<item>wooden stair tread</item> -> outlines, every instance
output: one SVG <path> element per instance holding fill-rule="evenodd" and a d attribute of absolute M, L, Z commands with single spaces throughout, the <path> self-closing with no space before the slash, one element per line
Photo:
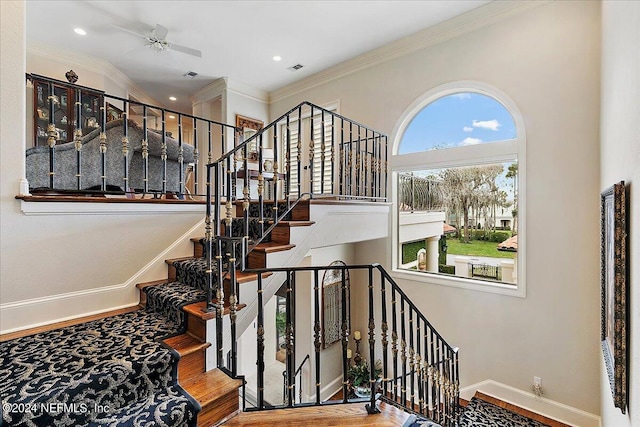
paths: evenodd
<path fill-rule="evenodd" d="M 253 250 L 259 252 L 270 253 L 274 252 L 285 251 L 293 248 L 296 246 L 293 244 L 283 244 L 276 242 L 265 242 L 257 245 Z"/>
<path fill-rule="evenodd" d="M 251 282 L 257 280 L 257 273 L 245 272 L 244 272 L 240 270 L 236 270 L 236 281 L 240 284 Z M 262 273 L 263 277 L 267 277 L 271 275 L 273 273 L 266 272 Z M 229 273 L 226 273 L 224 278 L 226 279 L 224 280 L 230 280 Z"/>
<path fill-rule="evenodd" d="M 218 398 L 232 391 L 236 390 L 242 386 L 242 381 L 238 379 L 233 379 L 218 369 L 214 369 L 187 379 L 179 384 L 203 407 L 213 402 Z"/>
<path fill-rule="evenodd" d="M 283 220 L 278 222 L 277 226 L 299 227 L 306 226 L 310 226 L 316 223 L 314 222 L 316 221 L 296 220 Z M 273 221 L 270 221 L 270 224 L 273 224 Z"/>
<path fill-rule="evenodd" d="M 164 284 L 170 282 L 166 279 L 159 279 L 161 280 L 157 280 L 146 282 L 138 283 L 137 282 L 136 287 L 141 290 L 149 286 L 155 286 L 160 284 Z"/>
<path fill-rule="evenodd" d="M 209 312 L 203 311 L 206 307 L 206 301 L 202 301 L 196 303 L 190 304 L 183 307 L 183 311 L 190 315 L 202 320 L 210 320 L 215 318 L 215 310 Z M 228 304 L 225 304 L 224 308 L 223 315 L 229 315 L 230 311 Z M 246 307 L 246 304 L 237 304 L 237 310 L 239 311 L 245 307 Z M 214 299 L 214 303 L 216 302 Z"/>
<path fill-rule="evenodd" d="M 380 414 L 369 415 L 364 407 L 366 403 L 359 403 L 341 404 L 277 409 L 265 411 L 259 411 L 243 412 L 221 425 L 228 426 L 255 426 L 276 425 L 282 427 L 305 427 L 311 425 L 338 426 L 350 427 L 355 425 L 360 426 L 385 426 L 394 427 L 401 426 L 409 418 L 409 414 L 391 405 L 379 402 Z"/>
<path fill-rule="evenodd" d="M 165 263 L 169 264 L 170 265 L 174 263 L 174 262 L 188 260 L 188 259 L 192 259 L 195 257 L 191 256 L 185 256 L 187 257 L 182 257 L 167 259 L 165 259 Z"/>
<path fill-rule="evenodd" d="M 190 354 L 194 352 L 208 348 L 211 344 L 207 342 L 203 342 L 191 335 L 191 334 L 186 333 L 181 335 L 173 336 L 162 341 L 173 348 L 182 356 Z"/>

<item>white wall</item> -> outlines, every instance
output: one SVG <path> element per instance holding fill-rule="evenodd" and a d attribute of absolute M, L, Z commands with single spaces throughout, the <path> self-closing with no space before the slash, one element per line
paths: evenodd
<path fill-rule="evenodd" d="M 517 105 L 525 120 L 527 149 L 527 298 L 510 297 L 408 281 L 399 283 L 447 339 L 460 348 L 462 387 L 490 378 L 521 390 L 530 390 L 534 375 L 542 378 L 546 397 L 594 414 L 599 413 L 599 291 L 599 156 L 598 151 L 600 24 L 600 3 L 575 1 L 544 3 L 474 31 L 446 40 L 419 51 L 348 74 L 307 90 L 293 91 L 288 97 L 286 89 L 277 91 L 280 96 L 272 105 L 271 118 L 304 100 L 320 104 L 335 99 L 340 99 L 342 114 L 387 133 L 392 131 L 403 111 L 417 98 L 432 88 L 450 81 L 473 80 L 492 85 L 508 95 Z M 380 261 L 389 266 L 391 240 L 381 240 L 374 244 L 358 245 L 358 262 Z"/>
<path fill-rule="evenodd" d="M 626 427 L 640 425 L 640 267 L 638 263 L 640 250 L 638 227 L 640 223 L 640 120 L 640 44 L 640 3 L 632 1 L 603 1 L 602 6 L 602 71 L 600 169 L 600 189 L 603 190 L 620 181 L 624 180 L 628 188 L 628 201 L 629 251 L 627 256 L 630 261 L 629 282 L 630 321 L 627 327 L 630 334 L 629 369 L 629 407 L 625 416 L 614 406 L 603 360 L 600 359 L 601 384 L 600 388 L 602 421 L 604 426 Z"/>
<path fill-rule="evenodd" d="M 138 303 L 134 284 L 127 282 L 159 254 L 203 218 L 203 213 L 169 214 L 146 213 L 26 216 L 21 209 L 21 202 L 15 199 L 25 175 L 24 152 L 27 145 L 25 139 L 25 77 L 26 67 L 25 44 L 25 3 L 20 1 L 1 2 L 2 54 L 1 63 L 0 150 L 0 266 L 0 332 L 96 311 L 111 309 L 118 305 L 130 305 Z M 16 313 L 30 313 L 24 318 L 16 319 Z M 59 299 L 46 298 L 58 295 Z"/>

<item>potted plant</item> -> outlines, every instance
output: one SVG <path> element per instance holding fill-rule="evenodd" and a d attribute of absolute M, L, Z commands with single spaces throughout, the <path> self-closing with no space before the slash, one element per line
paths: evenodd
<path fill-rule="evenodd" d="M 350 367 L 347 373 L 350 384 L 353 388 L 355 394 L 359 397 L 369 397 L 371 393 L 369 378 L 370 378 L 370 369 L 366 360 L 362 360 L 361 362 Z M 378 360 L 375 365 L 374 372 L 375 378 L 376 380 L 380 379 L 382 372 L 382 363 Z"/>

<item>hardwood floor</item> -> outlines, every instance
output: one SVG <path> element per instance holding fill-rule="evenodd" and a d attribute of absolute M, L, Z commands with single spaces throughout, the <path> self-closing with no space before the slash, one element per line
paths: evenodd
<path fill-rule="evenodd" d="M 139 304 L 131 307 L 127 308 L 110 311 L 65 321 L 55 323 L 23 330 L 11 333 L 0 335 L 0 342 L 4 342 L 13 339 L 31 335 L 38 333 L 62 328 L 108 317 L 120 314 L 131 312 L 140 309 Z"/>
<path fill-rule="evenodd" d="M 315 426 L 350 427 L 354 426 L 367 427 L 400 427 L 410 415 L 390 405 L 380 403 L 381 414 L 368 415 L 363 403 L 354 403 L 349 404 L 327 405 L 320 407 L 311 407 L 269 410 L 256 412 L 244 412 L 221 425 L 226 426 L 265 426 L 272 425 L 282 427 L 302 427 Z"/>

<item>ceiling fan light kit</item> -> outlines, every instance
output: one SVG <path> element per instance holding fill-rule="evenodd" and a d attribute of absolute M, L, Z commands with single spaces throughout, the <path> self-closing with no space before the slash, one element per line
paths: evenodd
<path fill-rule="evenodd" d="M 157 24 L 154 29 L 152 29 L 150 34 L 146 35 L 133 30 L 115 25 L 111 25 L 112 27 L 124 32 L 137 36 L 145 40 L 145 45 L 159 53 L 164 52 L 168 50 L 172 50 L 199 57 L 203 57 L 201 51 L 199 50 L 171 43 L 165 39 L 168 33 L 167 28 Z"/>

